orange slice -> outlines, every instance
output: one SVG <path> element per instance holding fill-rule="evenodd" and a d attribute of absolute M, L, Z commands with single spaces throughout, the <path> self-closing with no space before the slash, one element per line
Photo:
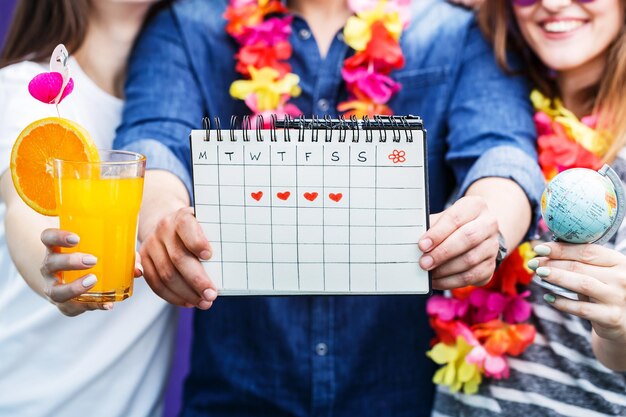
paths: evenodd
<path fill-rule="evenodd" d="M 18 193 L 25 203 L 39 213 L 50 216 L 57 216 L 53 171 L 53 159 L 59 159 L 77 161 L 94 162 L 99 160 L 97 148 L 87 131 L 80 125 L 72 121 L 56 117 L 51 117 L 34 121 L 21 132 L 12 149 L 10 168 L 14 185 Z"/>

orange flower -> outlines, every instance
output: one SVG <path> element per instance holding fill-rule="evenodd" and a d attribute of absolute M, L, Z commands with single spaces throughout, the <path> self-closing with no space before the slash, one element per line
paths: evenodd
<path fill-rule="evenodd" d="M 510 325 L 500 320 L 492 320 L 492 321 L 475 325 L 471 328 L 474 335 L 490 354 L 499 356 L 505 354 L 516 356 L 520 355 L 534 340 L 536 332 L 534 326 L 527 324 L 520 324 Z"/>
<path fill-rule="evenodd" d="M 260 0 L 259 1 L 246 4 L 232 4 L 228 6 L 223 16 L 228 22 L 226 29 L 227 33 L 235 37 L 243 33 L 244 28 L 260 24 L 268 14 L 275 13 L 286 13 L 287 10 L 280 0 Z"/>

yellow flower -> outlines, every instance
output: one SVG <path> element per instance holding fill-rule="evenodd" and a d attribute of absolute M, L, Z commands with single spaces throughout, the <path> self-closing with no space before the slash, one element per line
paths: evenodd
<path fill-rule="evenodd" d="M 265 67 L 258 69 L 249 66 L 251 80 L 238 80 L 232 83 L 230 89 L 231 96 L 238 99 L 245 100 L 252 94 L 256 95 L 258 112 L 275 110 L 278 106 L 282 95 L 288 94 L 292 97 L 296 97 L 300 95 L 299 78 L 296 74 L 290 73 L 286 74 L 279 79 L 280 72 L 270 67 Z"/>
<path fill-rule="evenodd" d="M 464 394 L 473 394 L 477 392 L 482 379 L 480 370 L 476 364 L 469 363 L 465 360 L 466 356 L 470 353 L 473 347 L 467 343 L 462 336 L 458 336 L 455 345 L 448 345 L 442 342 L 436 344 L 427 354 L 433 361 L 440 365 L 444 365 L 435 374 L 432 381 L 436 384 L 449 386 L 452 392 L 458 392 L 462 387 Z"/>
<path fill-rule="evenodd" d="M 356 51 L 364 51 L 371 38 L 371 28 L 374 23 L 381 21 L 387 30 L 394 39 L 398 42 L 403 29 L 403 24 L 400 16 L 397 11 L 386 11 L 386 5 L 388 0 L 381 0 L 374 9 L 360 12 L 349 18 L 344 28 L 344 39 L 347 44 Z"/>
<path fill-rule="evenodd" d="M 532 250 L 532 246 L 530 242 L 523 242 L 518 248 L 520 254 L 523 260 L 523 265 L 528 273 L 534 273 L 534 271 L 530 269 L 527 265 L 528 261 L 536 257 L 536 253 Z M 544 204 L 543 199 L 542 195 L 542 204 Z"/>
<path fill-rule="evenodd" d="M 544 112 L 556 122 L 560 124 L 564 127 L 569 138 L 597 156 L 602 156 L 607 152 L 610 144 L 610 136 L 605 132 L 597 131 L 581 122 L 575 114 L 566 109 L 559 98 L 552 100 L 546 97 L 537 90 L 533 90 L 530 97 L 535 109 Z"/>

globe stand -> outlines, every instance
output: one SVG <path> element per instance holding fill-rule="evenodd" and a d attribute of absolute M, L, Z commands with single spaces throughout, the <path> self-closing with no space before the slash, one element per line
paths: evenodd
<path fill-rule="evenodd" d="M 605 177 L 613 184 L 617 200 L 617 212 L 612 224 L 602 236 L 596 240 L 588 243 L 598 244 L 602 245 L 608 242 L 618 230 L 626 214 L 625 197 L 621 180 L 617 174 L 609 165 L 605 164 L 597 173 Z M 537 275 L 534 275 L 533 282 L 546 289 L 558 295 L 574 300 L 580 300 L 577 293 L 559 286 L 547 282 Z M 552 241 L 558 242 L 560 240 L 553 235 Z"/>

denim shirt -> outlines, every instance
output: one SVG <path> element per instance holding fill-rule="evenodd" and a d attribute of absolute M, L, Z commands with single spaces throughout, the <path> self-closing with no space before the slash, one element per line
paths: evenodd
<path fill-rule="evenodd" d="M 431 380 L 435 366 L 425 355 L 432 337 L 422 296 L 300 296 L 296 297 L 221 297 L 209 311 L 196 311 L 191 369 L 185 388 L 183 416 L 429 416 L 434 389 Z M 431 212 L 440 212 L 456 189 L 461 196 L 476 179 L 495 176 L 513 179 L 523 188 L 535 210 L 544 184 L 536 161 L 535 136 L 527 85 L 524 79 L 504 76 L 497 67 L 491 49 L 483 39 L 470 12 L 438 0 L 421 0 L 413 2 L 410 26 L 404 32 L 400 42 L 407 62 L 404 68 L 391 74 L 403 87 L 389 104 L 396 114 L 416 114 L 422 116 L 427 129 Z M 225 32 L 223 14 L 227 0 L 186 0 L 159 14 L 144 30 L 131 59 L 126 90 L 127 102 L 115 146 L 140 152 L 148 156 L 149 168 L 170 170 L 191 189 L 189 141 L 189 130 L 200 127 L 202 116 L 219 117 L 226 126 L 231 116 L 250 114 L 243 102 L 230 98 L 229 85 L 240 76 L 234 71 L 236 44 Z M 306 114 L 334 114 L 337 104 L 347 98 L 341 74 L 343 60 L 351 53 L 338 32 L 325 58 L 321 57 L 311 31 L 304 20 L 296 16 L 293 23 L 291 66 L 301 80 L 302 94 L 292 101 Z"/>

